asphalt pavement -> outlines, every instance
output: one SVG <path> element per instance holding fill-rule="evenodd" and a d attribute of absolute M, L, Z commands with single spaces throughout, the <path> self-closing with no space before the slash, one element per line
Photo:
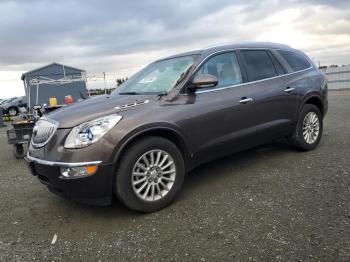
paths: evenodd
<path fill-rule="evenodd" d="M 329 111 L 324 122 L 324 135 L 318 148 L 310 152 L 300 152 L 293 149 L 283 140 L 230 156 L 204 165 L 191 172 L 187 177 L 179 198 L 169 207 L 153 214 L 141 214 L 129 210 L 117 202 L 109 207 L 98 207 L 83 205 L 62 199 L 52 194 L 28 172 L 25 161 L 15 159 L 12 154 L 12 147 L 7 144 L 5 128 L 0 128 L 0 261 L 273 261 L 350 261 L 350 91 L 331 91 L 329 95 Z"/>

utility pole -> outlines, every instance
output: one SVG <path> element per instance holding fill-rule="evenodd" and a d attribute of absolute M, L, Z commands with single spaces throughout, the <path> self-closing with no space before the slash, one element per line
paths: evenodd
<path fill-rule="evenodd" d="M 105 76 L 105 72 L 103 72 L 104 83 L 105 89 L 105 94 L 107 94 L 106 81 Z"/>

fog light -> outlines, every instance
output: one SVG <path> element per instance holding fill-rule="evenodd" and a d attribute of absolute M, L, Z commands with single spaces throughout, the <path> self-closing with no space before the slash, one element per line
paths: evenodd
<path fill-rule="evenodd" d="M 97 168 L 97 165 L 87 165 L 89 166 L 73 167 L 62 167 L 60 168 L 61 174 L 60 178 L 67 178 L 65 179 L 74 178 L 84 177 L 92 175 L 96 172 Z"/>

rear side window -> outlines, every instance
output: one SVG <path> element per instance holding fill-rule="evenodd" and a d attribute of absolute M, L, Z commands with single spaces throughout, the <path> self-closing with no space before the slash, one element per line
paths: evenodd
<path fill-rule="evenodd" d="M 248 50 L 244 51 L 241 51 L 243 57 L 246 63 L 247 72 L 249 76 L 250 81 L 255 81 L 273 77 L 278 75 L 277 74 L 277 73 L 274 65 L 267 51 L 263 50 Z"/>
<path fill-rule="evenodd" d="M 298 71 L 309 68 L 311 65 L 303 55 L 299 53 L 291 51 L 279 50 L 280 55 L 284 58 L 294 71 Z"/>
<path fill-rule="evenodd" d="M 271 54 L 271 57 L 273 62 L 278 75 L 282 75 L 286 73 L 284 69 L 280 63 L 276 58 L 275 56 Z"/>

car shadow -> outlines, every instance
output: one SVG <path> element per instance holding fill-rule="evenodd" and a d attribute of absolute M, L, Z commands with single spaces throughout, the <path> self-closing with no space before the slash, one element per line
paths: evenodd
<path fill-rule="evenodd" d="M 222 180 L 228 176 L 232 176 L 232 173 L 226 171 L 231 169 L 242 170 L 250 167 L 252 162 L 257 164 L 268 157 L 275 156 L 287 151 L 288 152 L 294 152 L 287 141 L 283 139 L 270 143 L 247 150 L 201 165 L 190 172 L 186 177 L 180 194 L 175 202 L 180 203 L 190 198 L 191 193 L 195 192 L 197 187 L 204 187 L 211 186 L 215 182 Z M 95 206 L 77 203 L 70 200 L 56 198 L 69 209 L 70 208 L 89 214 L 95 217 L 99 217 L 100 216 L 105 218 L 118 216 L 120 218 L 131 218 L 135 217 L 146 216 L 146 214 L 130 210 L 121 203 L 118 199 L 114 198 L 111 206 Z"/>
<path fill-rule="evenodd" d="M 182 200 L 186 199 L 186 195 L 196 189 L 196 187 L 209 186 L 221 180 L 223 180 L 228 176 L 234 175 L 240 171 L 244 171 L 252 166 L 252 163 L 257 165 L 268 158 L 285 153 L 294 154 L 300 153 L 300 151 L 292 148 L 286 139 L 281 139 L 275 141 L 227 156 L 201 165 L 188 173 L 178 200 L 182 201 Z"/>

